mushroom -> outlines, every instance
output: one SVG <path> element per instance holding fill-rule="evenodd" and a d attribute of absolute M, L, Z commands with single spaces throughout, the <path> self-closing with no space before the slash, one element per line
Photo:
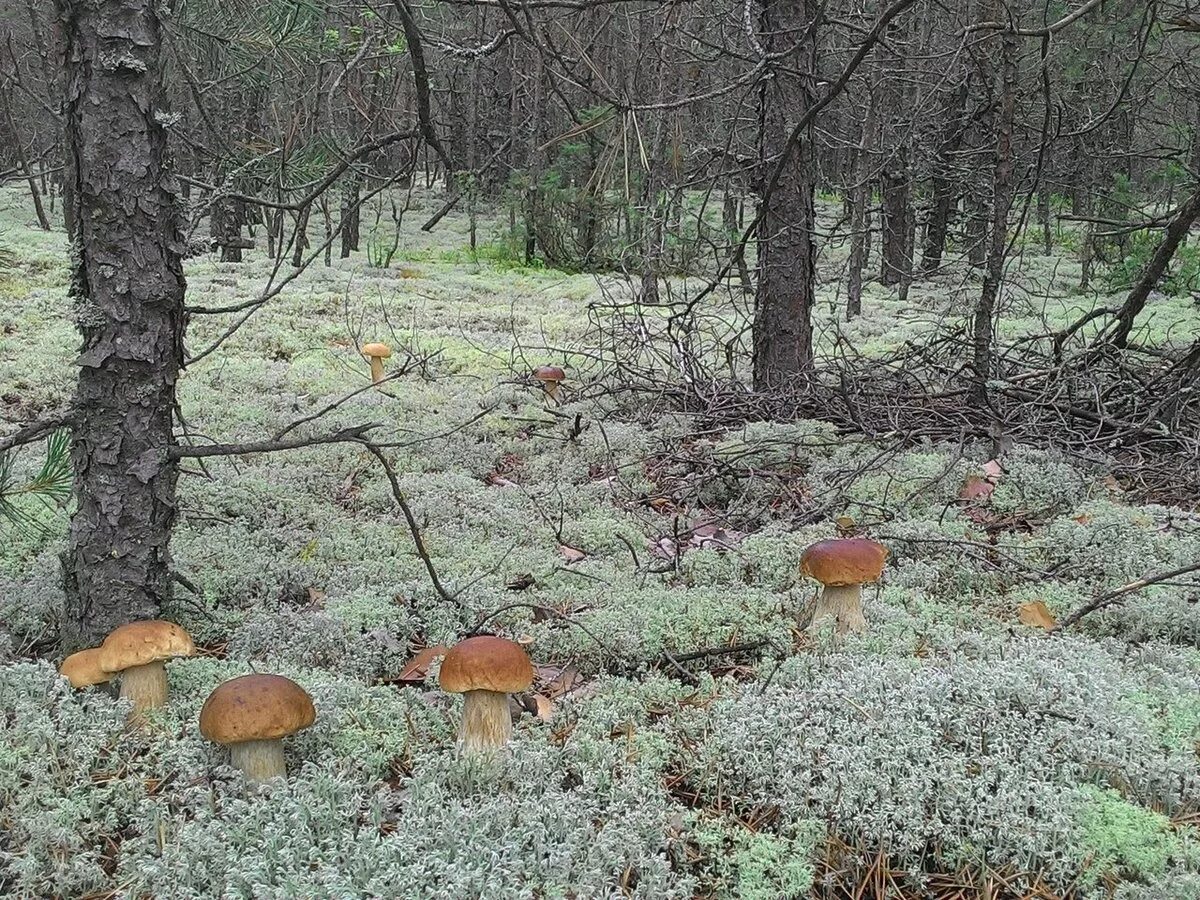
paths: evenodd
<path fill-rule="evenodd" d="M 554 402 L 558 402 L 560 385 L 565 379 L 565 373 L 561 367 L 547 365 L 537 368 L 533 373 L 534 378 L 542 383 L 546 395 Z"/>
<path fill-rule="evenodd" d="M 383 360 L 390 358 L 392 354 L 392 350 L 388 345 L 377 342 L 372 342 L 364 345 L 361 349 L 361 353 L 370 359 L 370 368 L 373 383 L 377 384 L 384 379 Z"/>
<path fill-rule="evenodd" d="M 249 781 L 258 783 L 286 775 L 286 766 L 281 739 L 311 726 L 315 722 L 316 712 L 311 698 L 305 690 L 286 677 L 268 674 L 251 674 L 235 678 L 220 685 L 209 695 L 200 712 L 199 723 L 201 734 L 209 740 L 229 747 L 232 764 L 241 770 Z"/>
<path fill-rule="evenodd" d="M 864 538 L 821 541 L 808 547 L 801 556 L 800 565 L 801 573 L 820 582 L 823 586 L 814 611 L 811 625 L 815 626 L 828 619 L 834 620 L 838 634 L 865 631 L 866 625 L 862 602 L 862 584 L 876 581 L 880 578 L 888 552 L 885 546 Z"/>
<path fill-rule="evenodd" d="M 79 651 L 67 657 L 61 665 L 59 671 L 62 676 L 66 677 L 73 688 L 80 689 L 86 687 L 104 684 L 111 680 L 111 675 L 100 667 L 100 659 L 101 649 L 97 647 Z"/>
<path fill-rule="evenodd" d="M 164 660 L 195 655 L 196 651 L 193 641 L 186 631 L 177 624 L 161 620 L 146 620 L 129 623 L 112 631 L 100 647 L 99 665 L 102 670 L 111 674 L 121 673 L 120 697 L 132 700 L 135 717 L 148 710 L 164 707 L 168 696 L 168 685 Z"/>
<path fill-rule="evenodd" d="M 515 642 L 493 636 L 479 636 L 469 638 L 455 645 L 446 655 L 441 666 L 439 678 L 441 687 L 447 692 L 464 694 L 463 715 L 459 731 L 459 741 L 466 751 L 485 751 L 502 747 L 510 740 L 512 733 L 512 719 L 509 708 L 508 694 L 527 689 L 533 682 L 533 670 L 529 657 L 523 648 Z"/>

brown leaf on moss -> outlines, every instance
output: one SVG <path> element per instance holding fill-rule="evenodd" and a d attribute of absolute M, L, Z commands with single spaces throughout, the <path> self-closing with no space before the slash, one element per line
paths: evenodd
<path fill-rule="evenodd" d="M 422 683 L 427 676 L 429 667 L 433 660 L 446 654 L 449 649 L 444 645 L 439 644 L 421 650 L 406 664 L 397 677 L 395 681 L 410 683 Z"/>
<path fill-rule="evenodd" d="M 987 479 L 974 475 L 967 477 L 966 482 L 959 495 L 960 499 L 967 502 L 978 501 L 985 501 L 991 496 L 995 489 L 995 485 Z"/>
<path fill-rule="evenodd" d="M 587 554 L 580 550 L 561 543 L 558 548 L 559 552 L 568 564 L 578 563 L 586 559 Z"/>
<path fill-rule="evenodd" d="M 1021 623 L 1033 627 L 1037 627 L 1047 630 L 1052 630 L 1057 624 L 1057 620 L 1042 601 L 1034 601 L 1022 604 L 1018 608 L 1018 618 Z"/>

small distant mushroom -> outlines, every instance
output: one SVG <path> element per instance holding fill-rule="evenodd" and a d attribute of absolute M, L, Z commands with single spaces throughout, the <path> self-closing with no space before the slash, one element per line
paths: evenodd
<path fill-rule="evenodd" d="M 97 647 L 79 651 L 67 657 L 61 665 L 59 671 L 62 676 L 66 677 L 73 688 L 77 689 L 109 683 L 112 676 L 100 667 L 101 648 Z"/>
<path fill-rule="evenodd" d="M 512 734 L 512 719 L 509 708 L 508 694 L 529 689 L 533 679 L 533 669 L 529 657 L 523 648 L 515 642 L 494 636 L 476 636 L 458 643 L 446 655 L 440 670 L 440 685 L 447 692 L 464 694 L 463 715 L 459 731 L 459 741 L 466 751 L 486 751 L 500 748 L 507 744 Z"/>
<path fill-rule="evenodd" d="M 533 374 L 534 378 L 542 383 L 544 391 L 549 398 L 556 403 L 559 401 L 559 392 L 561 383 L 565 380 L 565 373 L 561 367 L 547 365 L 537 368 Z"/>
<path fill-rule="evenodd" d="M 114 630 L 100 646 L 99 668 L 111 675 L 120 674 L 121 682 L 120 697 L 132 700 L 134 718 L 148 710 L 164 707 L 168 696 L 168 683 L 164 663 L 168 659 L 193 656 L 197 652 L 192 639 L 184 629 L 176 624 L 161 620 L 146 620 L 127 624 Z"/>
<path fill-rule="evenodd" d="M 377 342 L 372 342 L 364 345 L 361 349 L 361 353 L 370 359 L 370 368 L 373 383 L 377 384 L 384 379 L 383 360 L 390 358 L 392 354 L 392 350 L 388 345 Z"/>
<path fill-rule="evenodd" d="M 821 541 L 808 547 L 801 556 L 800 565 L 801 573 L 820 582 L 823 586 L 814 611 L 812 627 L 832 618 L 839 634 L 864 631 L 866 627 L 862 599 L 862 584 L 879 581 L 888 552 L 885 546 L 864 538 Z"/>
<path fill-rule="evenodd" d="M 243 772 L 249 781 L 259 783 L 275 778 L 286 778 L 286 766 L 281 739 L 313 725 L 316 712 L 311 698 L 305 690 L 286 677 L 268 674 L 252 674 L 235 678 L 220 685 L 211 693 L 202 708 L 199 719 L 200 732 L 206 739 L 229 747 L 232 764 Z"/>

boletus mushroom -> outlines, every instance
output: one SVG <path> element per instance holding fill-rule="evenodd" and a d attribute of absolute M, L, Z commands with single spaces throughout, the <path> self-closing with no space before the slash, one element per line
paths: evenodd
<path fill-rule="evenodd" d="M 160 708 L 166 705 L 168 694 L 168 682 L 164 662 L 171 658 L 195 656 L 196 649 L 189 634 L 179 625 L 164 620 L 147 620 L 129 623 L 112 631 L 100 647 L 99 665 L 102 670 L 112 675 L 119 673 L 121 681 L 120 696 L 132 700 L 134 717 L 139 716 L 147 710 Z"/>
<path fill-rule="evenodd" d="M 364 345 L 361 349 L 361 354 L 370 359 L 370 369 L 373 383 L 378 384 L 384 379 L 383 360 L 391 358 L 392 350 L 388 345 L 377 342 L 372 342 Z"/>
<path fill-rule="evenodd" d="M 555 403 L 559 402 L 560 392 L 560 386 L 565 379 L 565 373 L 561 367 L 545 365 L 538 368 L 533 372 L 534 378 L 541 383 L 548 398 Z"/>
<path fill-rule="evenodd" d="M 79 651 L 66 657 L 60 667 L 59 671 L 62 676 L 67 678 L 72 688 L 79 689 L 108 683 L 112 676 L 101 668 L 100 663 L 101 648 L 97 647 Z"/>
<path fill-rule="evenodd" d="M 463 714 L 459 732 L 460 745 L 467 751 L 486 751 L 504 747 L 512 737 L 512 720 L 508 700 L 508 694 L 528 689 L 533 682 L 533 669 L 529 657 L 523 648 L 515 642 L 494 636 L 476 636 L 464 640 L 453 647 L 446 655 L 441 666 L 439 678 L 441 687 L 447 692 L 464 694 Z"/>
<path fill-rule="evenodd" d="M 210 694 L 200 712 L 199 723 L 201 733 L 206 739 L 229 747 L 232 764 L 243 772 L 249 781 L 259 783 L 275 778 L 286 777 L 286 765 L 281 739 L 313 725 L 316 717 L 315 707 L 308 693 L 296 683 L 283 676 L 268 674 L 251 674 L 235 678 L 220 685 Z"/>
<path fill-rule="evenodd" d="M 801 556 L 800 573 L 821 583 L 822 587 L 810 626 L 815 627 L 829 620 L 834 620 L 837 633 L 860 632 L 866 630 L 866 621 L 863 613 L 862 584 L 879 581 L 888 552 L 884 546 L 864 537 L 822 541 L 808 547 Z"/>

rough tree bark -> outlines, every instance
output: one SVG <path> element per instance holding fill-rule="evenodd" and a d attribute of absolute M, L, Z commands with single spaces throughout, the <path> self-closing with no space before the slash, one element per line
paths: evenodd
<path fill-rule="evenodd" d="M 185 285 L 180 262 L 181 238 L 177 193 L 169 169 L 167 133 L 160 119 L 164 94 L 160 78 L 161 29 L 156 0 L 55 0 L 60 22 L 65 83 L 65 145 L 75 210 L 73 288 L 76 319 L 82 340 L 71 451 L 76 509 L 71 521 L 69 546 L 63 557 L 67 597 L 61 637 L 68 647 L 92 644 L 115 626 L 134 619 L 154 617 L 170 594 L 169 541 L 176 513 L 176 466 L 170 459 L 176 381 L 181 367 Z"/>
<path fill-rule="evenodd" d="M 755 389 L 765 391 L 790 387 L 808 375 L 813 362 L 811 313 L 815 290 L 814 205 L 815 169 L 811 135 L 805 135 L 789 158 L 773 190 L 763 199 L 762 218 L 758 231 L 758 273 L 753 331 Z M 764 50 L 775 58 L 774 77 L 765 80 L 760 91 L 759 192 L 765 192 L 768 177 L 787 144 L 792 123 L 803 117 L 815 101 L 815 74 L 817 70 L 817 21 L 822 3 L 817 0 L 762 0 L 759 25 Z"/>

